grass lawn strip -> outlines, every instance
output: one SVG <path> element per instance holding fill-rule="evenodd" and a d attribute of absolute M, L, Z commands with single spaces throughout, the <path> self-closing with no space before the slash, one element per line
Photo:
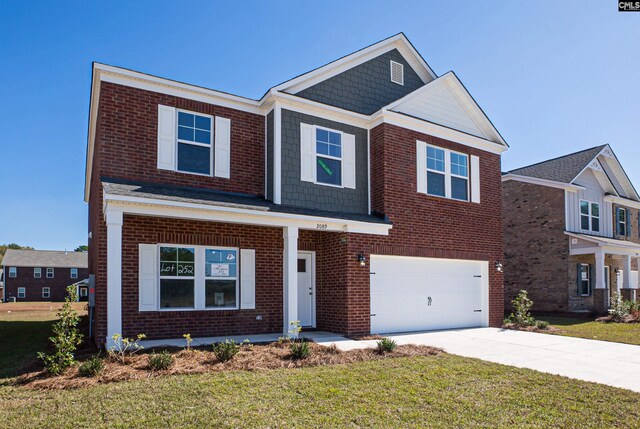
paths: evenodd
<path fill-rule="evenodd" d="M 635 345 L 640 345 L 640 323 L 611 323 L 597 322 L 593 320 L 580 318 L 564 317 L 540 316 L 538 319 L 548 321 L 553 329 L 546 333 L 558 335 L 574 337 L 597 340 L 623 343 Z"/>

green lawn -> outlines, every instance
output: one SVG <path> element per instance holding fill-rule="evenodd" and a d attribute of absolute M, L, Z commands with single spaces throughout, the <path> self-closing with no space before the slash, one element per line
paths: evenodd
<path fill-rule="evenodd" d="M 548 321 L 552 327 L 556 328 L 560 331 L 550 332 L 554 334 L 582 338 L 624 343 L 636 345 L 640 345 L 640 324 L 626 323 L 604 323 L 582 318 L 541 316 L 536 319 Z"/>
<path fill-rule="evenodd" d="M 174 376 L 169 375 L 109 384 L 97 384 L 73 390 L 41 390 L 11 385 L 11 379 L 0 384 L 0 420 L 3 428 L 133 428 L 174 427 L 197 428 L 205 427 L 228 428 L 402 428 L 443 427 L 540 428 L 544 427 L 587 428 L 640 427 L 640 394 L 624 390 L 446 354 L 435 356 L 387 359 L 354 364 L 262 371 L 236 371 Z M 0 361 L 17 373 L 46 343 L 47 329 L 54 315 L 48 309 L 42 309 L 40 314 L 25 312 L 0 313 L 1 340 Z"/>
<path fill-rule="evenodd" d="M 33 365 L 37 359 L 36 355 L 38 351 L 42 351 L 47 343 L 47 339 L 51 334 L 51 326 L 62 303 L 53 303 L 47 302 L 37 303 L 0 303 L 0 380 L 17 374 Z M 84 310 L 85 303 L 78 303 L 73 306 L 81 315 L 87 314 Z"/>

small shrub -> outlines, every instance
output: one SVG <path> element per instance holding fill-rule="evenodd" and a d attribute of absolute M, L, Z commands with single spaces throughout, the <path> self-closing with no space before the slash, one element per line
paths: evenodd
<path fill-rule="evenodd" d="M 386 337 L 381 340 L 377 342 L 377 351 L 382 354 L 388 352 L 393 352 L 397 347 L 397 342 L 389 338 Z"/>
<path fill-rule="evenodd" d="M 148 365 L 150 369 L 154 371 L 167 370 L 172 366 L 174 362 L 174 358 L 168 351 L 163 351 L 159 353 L 153 353 L 148 356 Z"/>
<path fill-rule="evenodd" d="M 513 301 L 511 302 L 514 310 L 505 321 L 505 324 L 512 324 L 520 327 L 535 326 L 536 320 L 530 315 L 530 310 L 533 305 L 533 301 L 528 298 L 528 294 L 525 290 L 521 290 Z"/>
<path fill-rule="evenodd" d="M 59 320 L 52 326 L 53 336 L 48 339 L 53 344 L 54 352 L 50 354 L 39 352 L 38 357 L 43 361 L 46 371 L 52 375 L 59 375 L 63 373 L 65 369 L 76 363 L 74 354 L 83 337 L 78 328 L 80 319 L 77 313 L 72 307 L 72 303 L 77 301 L 76 287 L 71 286 L 67 286 L 67 296 L 63 305 L 57 316 Z"/>
<path fill-rule="evenodd" d="M 305 359 L 311 355 L 311 350 L 308 342 L 304 341 L 295 341 L 290 344 L 290 348 L 292 359 L 298 360 Z"/>
<path fill-rule="evenodd" d="M 124 365 L 126 362 L 126 357 L 134 354 L 145 348 L 139 344 L 139 341 L 147 337 L 145 334 L 138 334 L 135 339 L 129 338 L 123 338 L 121 334 L 117 333 L 112 336 L 112 338 L 114 345 L 110 347 L 109 352 L 110 355 L 118 360 Z"/>
<path fill-rule="evenodd" d="M 536 323 L 536 327 L 541 330 L 547 330 L 549 327 L 549 322 L 540 320 L 537 320 Z"/>
<path fill-rule="evenodd" d="M 187 334 L 183 334 L 183 338 L 185 338 L 186 342 L 186 350 L 189 351 L 190 349 L 191 344 L 193 340 L 190 334 L 188 332 Z"/>
<path fill-rule="evenodd" d="M 224 362 L 228 361 L 234 357 L 240 350 L 240 345 L 236 343 L 234 339 L 228 339 L 223 342 L 217 343 L 212 345 L 214 354 L 219 362 Z"/>
<path fill-rule="evenodd" d="M 104 368 L 104 364 L 103 359 L 96 355 L 81 364 L 78 369 L 80 376 L 85 377 L 94 377 L 98 375 L 102 372 Z"/>
<path fill-rule="evenodd" d="M 616 292 L 611 308 L 609 310 L 609 314 L 612 322 L 624 322 L 630 313 L 630 307 L 627 301 L 623 301 L 620 292 Z"/>

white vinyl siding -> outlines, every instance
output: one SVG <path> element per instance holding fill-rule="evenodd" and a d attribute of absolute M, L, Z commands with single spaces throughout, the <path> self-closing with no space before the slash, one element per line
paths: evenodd
<path fill-rule="evenodd" d="M 565 191 L 566 229 L 569 231 L 579 233 L 584 231 L 581 227 L 582 222 L 580 206 L 580 201 L 588 201 L 599 205 L 600 225 L 599 231 L 586 231 L 591 235 L 612 237 L 614 231 L 612 219 L 614 215 L 612 203 L 604 201 L 604 191 L 596 178 L 591 171 L 587 170 L 576 180 L 576 184 L 585 187 L 575 192 Z"/>

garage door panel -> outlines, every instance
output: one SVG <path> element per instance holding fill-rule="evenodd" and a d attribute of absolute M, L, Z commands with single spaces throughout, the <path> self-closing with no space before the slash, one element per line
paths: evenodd
<path fill-rule="evenodd" d="M 371 255 L 371 331 L 375 333 L 410 331 L 481 326 L 483 324 L 485 300 L 482 274 L 488 263 L 475 261 L 460 261 L 424 258 L 404 257 L 395 257 Z"/>

